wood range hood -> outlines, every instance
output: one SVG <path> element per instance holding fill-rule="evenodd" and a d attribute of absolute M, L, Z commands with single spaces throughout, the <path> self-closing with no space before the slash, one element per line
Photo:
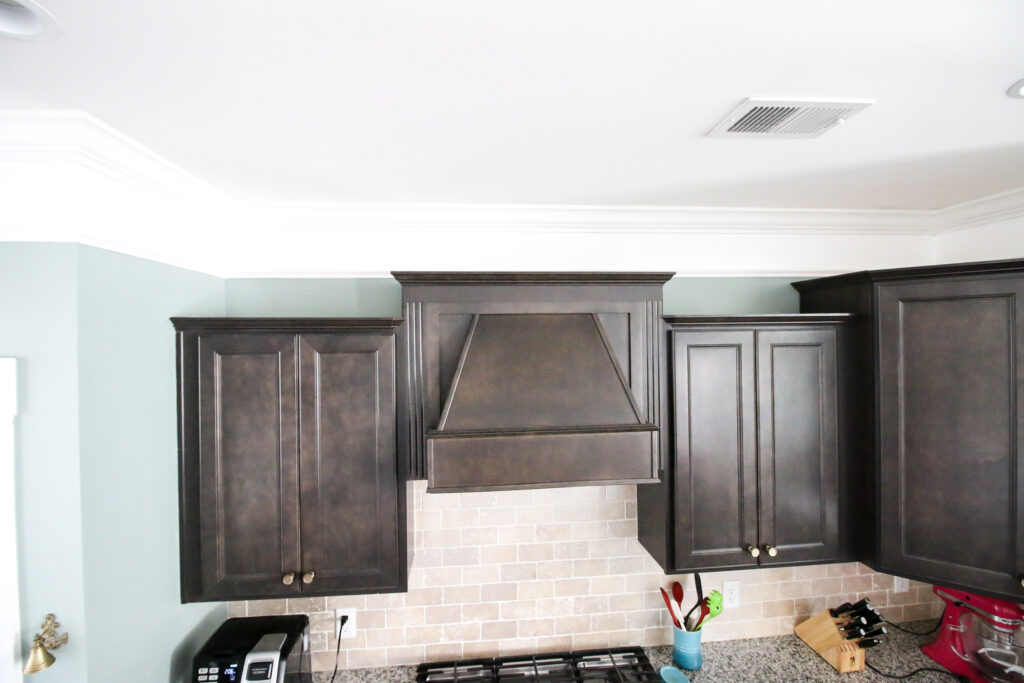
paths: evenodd
<path fill-rule="evenodd" d="M 661 288 L 670 273 L 400 273 L 393 274 L 402 283 L 406 322 L 404 336 L 409 364 L 403 371 L 410 398 L 405 422 L 411 476 L 428 479 L 428 492 L 468 491 L 657 481 L 660 467 L 661 431 Z"/>

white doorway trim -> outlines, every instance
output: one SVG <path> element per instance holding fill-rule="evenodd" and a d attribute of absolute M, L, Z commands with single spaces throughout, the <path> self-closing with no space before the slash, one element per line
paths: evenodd
<path fill-rule="evenodd" d="M 17 411 L 17 361 L 12 358 L 0 358 L 0 551 L 3 556 L 14 560 L 0 562 L 0 638 L 2 642 L 0 649 L 0 682 L 22 681 L 21 662 L 20 615 L 18 585 L 17 540 L 15 518 L 15 478 L 14 455 L 15 451 L 14 424 Z"/>

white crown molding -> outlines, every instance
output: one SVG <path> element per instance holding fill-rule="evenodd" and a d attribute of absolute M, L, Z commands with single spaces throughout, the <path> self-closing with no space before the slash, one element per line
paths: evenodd
<path fill-rule="evenodd" d="M 574 255 L 586 261 L 617 263 L 592 245 L 632 258 L 635 270 L 656 262 L 694 276 L 754 274 L 821 275 L 858 267 L 868 257 L 857 247 L 860 239 L 876 250 L 895 249 L 903 259 L 920 259 L 936 236 L 1024 215 L 1024 188 L 936 210 L 871 210 L 632 206 L 570 206 L 236 202 L 88 113 L 72 111 L 0 111 L 0 170 L 10 182 L 0 182 L 0 198 L 9 209 L 0 215 L 0 240 L 78 242 L 223 277 L 314 277 L 356 272 L 370 277 L 398 267 L 466 268 L 466 251 L 475 249 L 473 267 L 502 269 L 502 257 L 528 259 L 519 267 L 558 269 L 580 261 L 541 253 L 542 249 L 567 249 L 572 239 L 588 248 Z M 439 252 L 444 240 L 465 244 L 461 262 Z M 320 252 L 304 259 L 301 243 L 318 245 L 318 251 L 339 250 L 345 257 L 332 260 Z M 382 232 L 389 236 L 391 262 L 378 257 Z M 648 244 L 643 259 L 628 245 L 638 239 Z M 744 236 L 744 249 L 726 248 L 730 236 Z M 809 236 L 817 241 L 817 255 L 799 245 Z M 704 261 L 682 253 L 702 249 L 713 256 Z M 658 250 L 672 249 L 678 258 L 670 262 Z M 762 253 L 734 255 L 756 244 Z M 839 250 L 852 252 L 846 260 L 830 257 Z M 532 251 L 522 245 L 530 242 L 539 246 Z M 354 262 L 357 245 L 361 260 Z"/>

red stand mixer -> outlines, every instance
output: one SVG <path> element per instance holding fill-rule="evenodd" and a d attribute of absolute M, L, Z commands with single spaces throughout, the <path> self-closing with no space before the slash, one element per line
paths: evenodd
<path fill-rule="evenodd" d="M 1024 683 L 1024 633 L 1020 630 L 1024 621 L 1024 609 L 1013 603 L 940 586 L 933 586 L 933 592 L 946 602 L 940 631 L 935 641 L 922 646 L 922 652 L 952 672 L 968 677 L 974 683 Z"/>

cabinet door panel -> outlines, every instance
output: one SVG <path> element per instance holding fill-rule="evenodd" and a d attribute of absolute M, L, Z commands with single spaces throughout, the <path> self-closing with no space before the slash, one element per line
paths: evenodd
<path fill-rule="evenodd" d="M 285 573 L 299 570 L 299 543 L 297 443 L 294 337 L 290 335 L 213 335 L 199 338 L 200 454 L 200 508 L 202 592 L 226 599 L 297 592 L 298 581 L 286 588 L 280 580 Z"/>
<path fill-rule="evenodd" d="M 879 286 L 881 568 L 927 579 L 1016 595 L 1023 593 L 1017 579 L 1024 569 L 1024 535 L 1019 512 L 1024 509 L 1021 463 L 1022 375 L 1018 362 L 1024 351 L 1024 320 L 1020 304 L 1024 284 L 1018 279 L 979 279 Z"/>
<path fill-rule="evenodd" d="M 394 335 L 304 335 L 300 339 L 301 496 L 303 571 L 315 571 L 316 577 L 310 587 L 318 591 L 355 592 L 396 587 L 400 581 L 398 535 L 398 490 L 395 452 Z"/>
<path fill-rule="evenodd" d="M 675 439 L 675 563 L 677 569 L 755 565 L 757 561 L 744 551 L 744 545 L 757 545 L 757 509 L 754 365 L 754 336 L 752 331 L 676 331 L 672 335 L 673 381 Z"/>
<path fill-rule="evenodd" d="M 779 553 L 774 559 L 764 552 L 761 557 L 762 564 L 836 560 L 839 552 L 836 334 L 833 330 L 776 330 L 758 332 L 758 353 L 760 512 L 760 543 L 776 546 Z"/>

